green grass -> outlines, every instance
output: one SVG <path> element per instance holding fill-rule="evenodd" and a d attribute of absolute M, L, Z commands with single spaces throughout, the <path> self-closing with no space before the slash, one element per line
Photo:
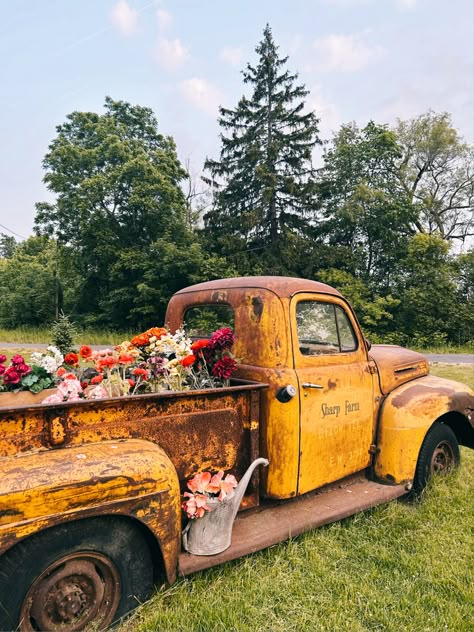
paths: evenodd
<path fill-rule="evenodd" d="M 0 341 L 11 343 L 36 343 L 47 344 L 51 342 L 51 329 L 47 327 L 41 328 L 20 327 L 15 329 L 10 329 L 0 328 Z M 134 331 L 117 331 L 94 329 L 80 330 L 75 341 L 76 345 L 87 344 L 97 345 L 118 344 L 124 340 L 128 340 L 138 332 Z"/>
<path fill-rule="evenodd" d="M 198 573 L 158 592 L 118 628 L 118 632 L 191 631 L 323 631 L 437 632 L 443 630 L 455 632 L 471 631 L 474 627 L 474 549 L 472 539 L 474 507 L 474 452 L 463 448 L 461 469 L 448 477 L 437 479 L 418 503 L 392 502 L 335 524 L 312 531 L 294 540 L 210 570 Z M 474 388 L 474 374 L 471 367 L 452 365 L 435 365 L 433 374 L 462 381 Z"/>
<path fill-rule="evenodd" d="M 448 344 L 428 347 L 422 348 L 413 347 L 413 349 L 422 353 L 429 354 L 467 354 L 469 353 L 474 354 L 474 341 L 472 341 L 461 345 L 454 345 Z"/>

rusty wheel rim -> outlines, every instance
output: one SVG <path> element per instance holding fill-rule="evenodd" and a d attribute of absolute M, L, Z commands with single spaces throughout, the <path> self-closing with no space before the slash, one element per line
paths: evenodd
<path fill-rule="evenodd" d="M 455 464 L 455 456 L 452 445 L 447 441 L 441 441 L 436 447 L 433 453 L 431 461 L 431 474 L 444 474 L 451 470 Z"/>
<path fill-rule="evenodd" d="M 34 581 L 25 598 L 20 614 L 20 632 L 30 632 L 40 630 L 71 632 L 82 630 L 89 625 L 95 625 L 104 628 L 113 621 L 120 599 L 120 576 L 114 563 L 105 555 L 95 552 L 82 552 L 65 556 L 52 564 Z"/>

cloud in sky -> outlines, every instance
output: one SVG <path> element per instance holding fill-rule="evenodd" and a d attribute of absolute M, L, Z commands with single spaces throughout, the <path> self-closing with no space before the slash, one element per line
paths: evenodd
<path fill-rule="evenodd" d="M 316 115 L 320 120 L 319 126 L 321 139 L 329 139 L 333 132 L 337 131 L 343 121 L 340 113 L 336 105 L 324 97 L 320 85 L 312 85 L 305 105 L 305 110 L 310 111 L 314 111 Z"/>
<path fill-rule="evenodd" d="M 168 29 L 171 25 L 173 20 L 171 13 L 170 13 L 164 9 L 159 8 L 156 13 L 158 24 L 160 31 L 164 31 Z"/>
<path fill-rule="evenodd" d="M 183 97 L 197 108 L 213 116 L 218 115 L 218 107 L 223 103 L 223 95 L 217 88 L 205 79 L 194 77 L 180 82 L 178 86 L 179 90 Z"/>
<path fill-rule="evenodd" d="M 129 5 L 126 0 L 119 0 L 112 9 L 110 13 L 110 19 L 112 23 L 122 35 L 128 37 L 134 35 L 138 29 L 138 12 Z"/>
<path fill-rule="evenodd" d="M 220 59 L 225 62 L 233 66 L 240 66 L 242 62 L 243 56 L 243 50 L 238 47 L 224 47 L 219 54 Z"/>
<path fill-rule="evenodd" d="M 179 38 L 171 39 L 163 38 L 159 38 L 156 46 L 153 51 L 154 58 L 160 66 L 167 70 L 173 70 L 181 66 L 190 59 L 190 54 L 188 49 L 183 44 Z"/>
<path fill-rule="evenodd" d="M 332 34 L 314 42 L 314 47 L 317 57 L 315 66 L 317 70 L 328 72 L 353 72 L 364 68 L 383 54 L 384 50 L 380 45 L 371 46 L 365 43 L 361 34 L 346 35 L 336 34 Z"/>

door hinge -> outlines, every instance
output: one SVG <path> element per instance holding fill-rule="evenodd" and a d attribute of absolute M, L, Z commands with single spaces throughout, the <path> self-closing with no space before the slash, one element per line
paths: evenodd
<path fill-rule="evenodd" d="M 368 451 L 370 453 L 368 454 L 374 455 L 378 453 L 379 452 L 379 448 L 375 445 L 377 444 L 371 444 Z"/>
<path fill-rule="evenodd" d="M 369 364 L 369 370 L 371 374 L 376 374 L 377 372 L 377 368 L 375 364 Z"/>

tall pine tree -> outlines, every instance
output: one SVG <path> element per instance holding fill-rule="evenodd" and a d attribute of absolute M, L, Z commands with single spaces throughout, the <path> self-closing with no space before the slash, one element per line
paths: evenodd
<path fill-rule="evenodd" d="M 316 206 L 315 188 L 311 158 L 314 147 L 321 142 L 318 136 L 318 120 L 313 112 L 304 112 L 304 99 L 308 93 L 303 85 L 295 85 L 298 76 L 285 69 L 288 57 L 280 58 L 268 24 L 261 42 L 256 49 L 259 59 L 255 67 L 248 64 L 243 74 L 244 82 L 252 87 L 250 99 L 243 95 L 235 109 L 220 108 L 219 124 L 224 130 L 221 136 L 222 145 L 219 160 L 207 160 L 205 166 L 215 192 L 213 208 L 204 217 L 206 231 L 218 253 L 229 257 L 241 272 L 286 273 L 295 273 L 302 243 L 307 239 L 311 216 Z"/>

